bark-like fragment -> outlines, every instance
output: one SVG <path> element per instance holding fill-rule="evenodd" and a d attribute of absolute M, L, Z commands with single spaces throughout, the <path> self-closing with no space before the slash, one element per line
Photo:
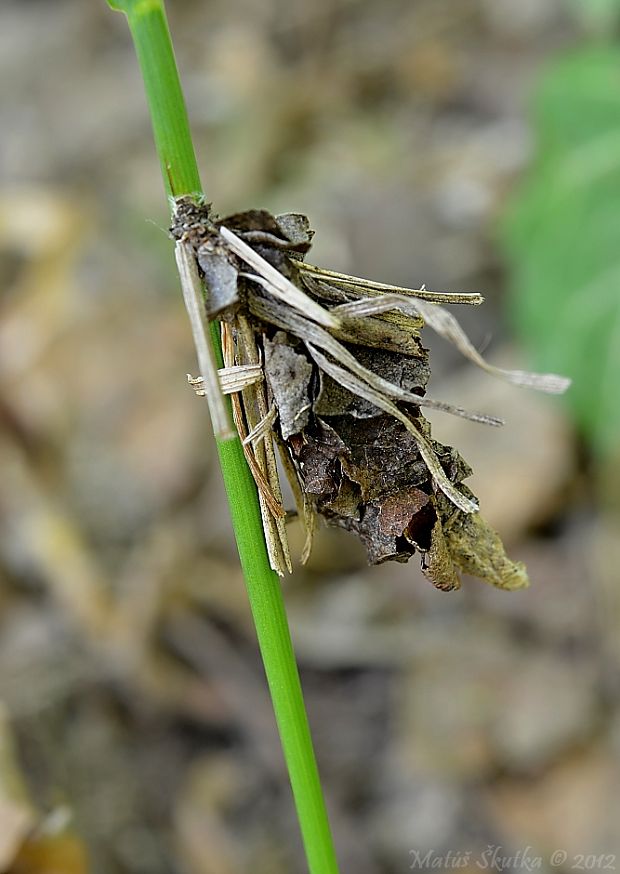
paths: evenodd
<path fill-rule="evenodd" d="M 298 213 L 285 213 L 287 214 L 277 215 L 275 219 L 282 235 L 293 245 L 289 248 L 306 253 L 310 248 L 314 232 L 310 227 L 309 219 L 305 215 Z"/>
<path fill-rule="evenodd" d="M 313 367 L 305 356 L 295 351 L 285 333 L 280 330 L 271 341 L 266 335 L 263 342 L 265 361 L 265 373 L 278 411 L 281 436 L 286 440 L 292 435 L 300 432 L 308 425 L 311 410 L 310 393 L 310 385 L 313 374 Z"/>
<path fill-rule="evenodd" d="M 239 302 L 238 287 L 238 269 L 232 262 L 230 255 L 225 247 L 216 240 L 208 240 L 197 249 L 197 260 L 202 272 L 207 292 L 206 297 L 207 316 L 212 319 L 226 314 L 229 318 Z"/>

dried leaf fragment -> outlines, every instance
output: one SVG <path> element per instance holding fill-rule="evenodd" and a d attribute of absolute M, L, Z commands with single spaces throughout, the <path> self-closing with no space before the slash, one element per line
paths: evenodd
<path fill-rule="evenodd" d="M 313 374 L 312 365 L 304 355 L 299 353 L 290 345 L 284 332 L 277 332 L 272 341 L 265 335 L 263 341 L 265 359 L 265 374 L 278 411 L 281 436 L 286 440 L 292 435 L 301 432 L 309 423 L 311 409 L 310 394 L 310 385 Z"/>

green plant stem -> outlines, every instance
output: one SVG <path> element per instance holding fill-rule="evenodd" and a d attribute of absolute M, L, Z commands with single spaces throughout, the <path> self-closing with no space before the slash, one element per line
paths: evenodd
<path fill-rule="evenodd" d="M 269 565 L 255 485 L 245 459 L 240 441 L 237 437 L 224 442 L 216 441 L 218 454 L 229 503 L 232 522 L 256 631 L 296 806 L 310 874 L 337 874 L 337 864 L 315 758 L 279 580 Z M 126 13 L 144 81 L 157 150 L 168 195 L 174 197 L 185 195 L 201 196 L 202 190 L 189 128 L 188 120 L 162 0 L 108 0 L 110 6 Z M 212 330 L 211 334 L 216 352 L 221 362 L 221 349 L 217 330 Z"/>

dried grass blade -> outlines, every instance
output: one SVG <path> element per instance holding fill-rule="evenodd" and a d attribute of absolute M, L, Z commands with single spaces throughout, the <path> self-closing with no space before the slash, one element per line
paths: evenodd
<path fill-rule="evenodd" d="M 446 402 L 434 400 L 426 395 L 417 402 L 421 406 L 440 411 L 478 423 L 494 427 L 501 427 L 506 424 L 503 418 L 482 413 L 475 411 L 470 411 L 455 405 Z"/>
<path fill-rule="evenodd" d="M 334 285 L 350 286 L 354 288 L 366 289 L 371 292 L 379 293 L 392 292 L 429 301 L 444 303 L 478 305 L 484 302 L 484 298 L 478 293 L 456 292 L 438 292 L 430 291 L 425 288 L 414 289 L 382 283 L 317 267 L 295 259 L 291 259 L 295 265 L 302 273 L 306 273 L 318 279 L 322 279 Z"/>
<path fill-rule="evenodd" d="M 246 418 L 250 431 L 244 442 L 251 442 L 252 448 L 263 471 L 271 492 L 282 511 L 282 495 L 271 428 L 264 425 L 269 422 L 271 412 L 268 406 L 264 385 L 247 388 L 242 394 Z M 279 513 L 268 518 L 263 517 L 272 568 L 282 577 L 285 569 L 292 573 L 292 565 L 283 512 Z M 237 319 L 237 340 L 238 352 L 246 363 L 257 366 L 260 362 L 254 333 L 245 316 L 239 315 Z"/>
<path fill-rule="evenodd" d="M 571 383 L 571 379 L 555 374 L 539 374 L 526 371 L 505 369 L 489 364 L 475 348 L 454 316 L 439 306 L 416 302 L 415 307 L 426 323 L 437 333 L 452 343 L 467 358 L 489 373 L 516 385 L 533 388 L 547 393 L 560 394 L 566 391 Z"/>
<path fill-rule="evenodd" d="M 244 447 L 244 453 L 249 466 L 258 489 L 259 495 L 267 504 L 271 513 L 275 517 L 279 517 L 284 518 L 286 514 L 282 506 L 272 494 L 270 487 L 264 474 L 256 459 L 251 446 L 244 442 L 247 435 L 247 430 L 245 426 L 243 408 L 239 395 L 233 395 L 232 399 L 233 417 Z"/>
<path fill-rule="evenodd" d="M 237 365 L 224 368 L 219 368 L 217 372 L 222 392 L 225 395 L 240 391 L 249 386 L 261 381 L 264 377 L 262 367 L 259 365 Z M 195 378 L 187 374 L 188 383 L 198 395 L 207 395 L 204 386 L 204 381 L 202 377 Z"/>
<path fill-rule="evenodd" d="M 310 298 L 287 278 L 235 234 L 223 225 L 220 229 L 220 234 L 230 249 L 240 258 L 255 270 L 263 280 L 268 291 L 274 296 L 284 301 L 290 306 L 299 310 L 318 323 L 330 327 L 336 327 L 338 323 L 337 318 Z M 252 280 L 256 278 L 253 274 L 243 274 L 248 278 Z"/>
<path fill-rule="evenodd" d="M 413 301 L 403 296 L 395 295 L 387 295 L 382 299 L 350 302 L 336 307 L 333 310 L 342 316 L 371 316 L 396 308 L 408 314 L 418 315 L 438 334 L 450 342 L 467 358 L 489 373 L 516 385 L 533 388 L 547 393 L 562 394 L 569 386 L 572 380 L 555 374 L 539 374 L 526 371 L 499 368 L 487 362 L 475 348 L 454 316 L 442 307 L 422 301 Z"/>
<path fill-rule="evenodd" d="M 272 406 L 268 413 L 252 428 L 243 442 L 248 443 L 256 444 L 265 439 L 266 434 L 271 432 L 273 424 L 277 416 L 277 410 L 275 406 Z"/>
<path fill-rule="evenodd" d="M 334 313 L 337 305 L 362 299 L 367 301 L 369 297 L 374 300 L 381 297 L 380 292 L 371 292 L 351 286 L 338 288 L 323 280 L 319 280 L 308 274 L 303 274 L 303 284 L 312 296 L 323 302 L 331 303 L 330 312 Z M 418 315 L 414 316 L 406 315 L 399 311 L 393 309 L 372 317 L 368 322 L 376 322 L 387 331 L 393 332 L 395 344 L 399 343 L 398 336 L 410 335 L 399 348 L 403 351 L 414 343 L 424 325 L 423 319 Z M 346 322 L 338 329 L 331 329 L 334 334 L 344 340 L 351 339 L 346 336 L 351 330 L 355 330 L 355 322 L 360 320 L 347 318 Z M 408 354 L 416 354 L 415 351 Z"/>
<path fill-rule="evenodd" d="M 237 436 L 231 424 L 218 377 L 217 364 L 203 313 L 202 286 L 193 249 L 189 244 L 179 241 L 175 245 L 175 255 L 183 296 L 189 319 L 206 396 L 215 435 L 218 440 L 229 440 Z"/>

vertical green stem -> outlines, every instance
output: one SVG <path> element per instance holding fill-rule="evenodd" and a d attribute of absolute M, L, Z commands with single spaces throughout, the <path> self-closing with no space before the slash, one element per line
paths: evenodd
<path fill-rule="evenodd" d="M 225 442 L 216 443 L 242 568 L 297 811 L 310 874 L 337 874 L 337 864 L 315 758 L 279 580 L 269 565 L 255 485 L 245 459 L 239 437 Z M 168 195 L 175 198 L 187 194 L 200 196 L 202 192 L 187 116 L 164 8 L 163 0 L 108 0 L 110 6 L 126 13 L 143 77 L 157 150 Z M 216 351 L 221 361 L 221 352 L 217 331 L 211 331 Z"/>
<path fill-rule="evenodd" d="M 165 186 L 169 196 L 178 197 L 186 194 L 199 195 L 202 190 L 187 114 L 164 7 L 163 0 L 110 0 L 110 5 L 126 13 L 144 83 L 151 119 L 156 149 L 161 165 Z"/>

